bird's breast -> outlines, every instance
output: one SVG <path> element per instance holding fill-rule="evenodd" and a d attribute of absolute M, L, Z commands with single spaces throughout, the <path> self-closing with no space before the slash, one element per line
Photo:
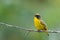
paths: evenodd
<path fill-rule="evenodd" d="M 42 30 L 43 29 L 43 25 L 41 23 L 40 19 L 34 18 L 34 24 L 37 30 Z"/>

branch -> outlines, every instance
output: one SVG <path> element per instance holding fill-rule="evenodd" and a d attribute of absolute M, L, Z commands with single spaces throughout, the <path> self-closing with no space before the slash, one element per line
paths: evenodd
<path fill-rule="evenodd" d="M 6 25 L 8 27 L 15 27 L 19 29 L 28 31 L 33 32 L 37 32 L 39 31 L 31 29 L 25 28 L 24 28 L 17 26 L 12 25 L 1 22 L 0 21 L 0 25 Z M 49 33 L 60 33 L 60 31 L 52 30 L 48 30 Z M 47 32 L 45 31 L 39 30 L 41 31 L 38 32 Z"/>

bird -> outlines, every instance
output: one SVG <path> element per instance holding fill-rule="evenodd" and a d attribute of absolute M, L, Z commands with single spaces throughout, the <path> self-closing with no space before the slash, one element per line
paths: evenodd
<path fill-rule="evenodd" d="M 38 32 L 40 32 L 40 30 L 44 31 L 49 37 L 47 25 L 46 24 L 42 19 L 40 14 L 38 13 L 37 12 L 34 16 L 34 25 Z"/>

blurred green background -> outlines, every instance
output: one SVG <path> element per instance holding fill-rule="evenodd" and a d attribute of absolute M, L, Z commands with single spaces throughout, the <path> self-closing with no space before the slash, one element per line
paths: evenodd
<path fill-rule="evenodd" d="M 5 22 L 3 23 L 11 24 L 16 26 L 16 25 L 21 27 L 31 29 L 35 29 L 33 22 L 33 18 L 36 13 L 40 13 L 40 15 L 41 15 L 43 20 L 47 23 L 48 27 L 48 29 L 53 30 L 60 30 L 60 0 L 0 0 L 0 22 Z M 60 40 L 60 34 L 58 33 L 49 33 L 49 35 L 48 37 L 45 33 L 31 32 L 27 35 L 28 32 L 27 31 L 12 27 L 8 27 L 5 25 L 0 25 L 0 40 Z"/>

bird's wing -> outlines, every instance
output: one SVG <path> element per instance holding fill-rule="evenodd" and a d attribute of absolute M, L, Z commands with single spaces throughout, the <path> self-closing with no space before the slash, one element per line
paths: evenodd
<path fill-rule="evenodd" d="M 46 33 L 48 36 L 49 36 L 47 27 L 46 28 L 47 25 L 45 24 L 47 23 L 43 22 L 43 20 L 41 20 L 41 23 L 44 27 L 43 31 L 44 29 Z"/>
<path fill-rule="evenodd" d="M 41 21 L 42 26 L 43 25 L 45 30 L 47 30 L 46 26 L 47 26 L 45 22 L 42 20 Z"/>

